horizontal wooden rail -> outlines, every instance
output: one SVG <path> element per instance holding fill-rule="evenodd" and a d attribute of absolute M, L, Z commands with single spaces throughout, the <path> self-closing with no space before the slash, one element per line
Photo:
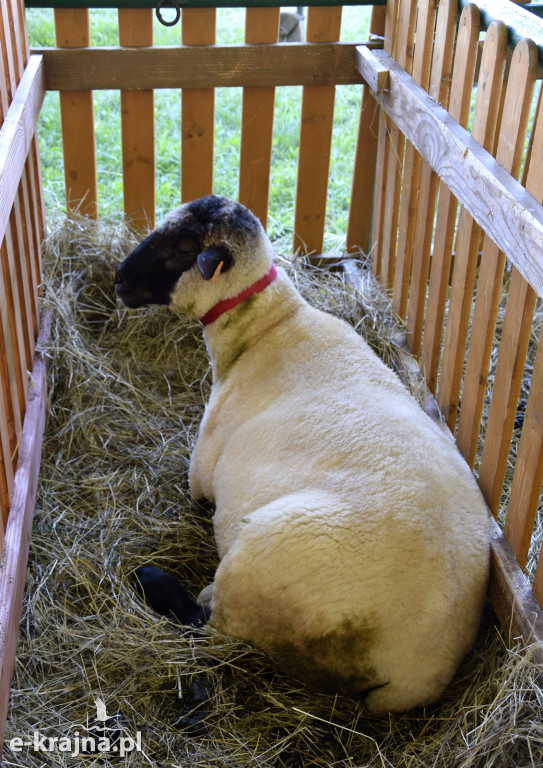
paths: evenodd
<path fill-rule="evenodd" d="M 43 61 L 41 56 L 32 56 L 21 79 L 0 130 L 0 241 L 4 236 L 27 156 L 36 127 L 45 92 Z"/>
<path fill-rule="evenodd" d="M 298 85 L 331 85 L 363 82 L 357 64 L 355 49 L 351 43 L 315 43 L 305 44 L 285 43 L 270 45 L 187 46 L 135 48 L 114 48 L 40 49 L 35 52 L 43 56 L 45 68 L 45 85 L 47 90 L 85 90 L 120 89 L 143 90 L 167 88 L 207 88 L 236 86 L 255 87 Z"/>
<path fill-rule="evenodd" d="M 518 182 L 433 99 L 383 50 L 375 50 L 373 54 L 377 61 L 388 69 L 389 77 L 388 90 L 372 95 L 456 197 L 517 268 L 539 296 L 543 296 L 543 206 Z M 364 55 L 362 67 L 368 68 L 368 57 Z M 466 178 L 472 179 L 472 183 L 466 183 Z"/>

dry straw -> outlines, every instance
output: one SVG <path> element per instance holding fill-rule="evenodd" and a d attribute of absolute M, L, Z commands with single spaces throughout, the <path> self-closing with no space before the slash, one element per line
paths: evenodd
<path fill-rule="evenodd" d="M 265 653 L 208 629 L 195 638 L 183 635 L 178 626 L 148 609 L 133 590 L 133 571 L 149 561 L 177 574 L 195 594 L 212 579 L 216 563 L 210 509 L 191 500 L 186 484 L 189 458 L 211 379 L 199 326 L 162 309 L 126 310 L 115 301 L 112 287 L 114 266 L 133 245 L 131 234 L 118 225 L 73 218 L 56 224 L 47 241 L 44 309 L 53 312 L 53 332 L 46 353 L 50 360 L 50 407 L 5 746 L 3 766 L 32 768 L 78 764 L 207 768 L 283 767 L 406 768 L 540 768 L 543 754 L 543 694 L 531 657 L 507 648 L 489 611 L 476 644 L 439 706 L 383 718 L 370 717 L 358 698 L 316 695 L 278 672 Z M 347 287 L 340 274 L 303 266 L 300 260 L 282 260 L 302 292 L 315 304 L 353 321 L 387 359 L 392 360 L 398 327 L 388 304 L 366 270 L 360 293 Z M 9 748 L 13 738 L 32 742 L 35 734 L 69 738 L 93 725 L 99 697 L 122 735 L 141 736 L 141 752 L 134 749 L 121 758 L 119 750 L 76 757 L 52 744 L 50 752 L 27 746 L 20 753 Z"/>

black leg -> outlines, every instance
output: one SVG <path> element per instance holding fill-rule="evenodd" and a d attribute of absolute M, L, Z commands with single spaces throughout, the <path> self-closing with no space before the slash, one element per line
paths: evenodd
<path fill-rule="evenodd" d="M 209 613 L 193 599 L 175 576 L 166 573 L 154 565 L 145 565 L 136 570 L 136 587 L 143 596 L 148 604 L 159 614 L 168 616 L 172 615 L 183 625 L 198 627 L 204 625 L 209 617 Z"/>

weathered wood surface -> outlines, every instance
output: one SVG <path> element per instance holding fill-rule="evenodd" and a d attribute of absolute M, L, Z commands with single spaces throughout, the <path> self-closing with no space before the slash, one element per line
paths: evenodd
<path fill-rule="evenodd" d="M 385 119 L 380 122 L 380 131 L 385 130 L 385 138 L 380 147 L 383 151 L 383 157 L 378 156 L 379 171 L 378 178 L 382 179 L 382 188 L 385 192 L 384 199 L 376 205 L 375 224 L 372 247 L 379 256 L 373 261 L 383 282 L 387 287 L 392 285 L 395 262 L 397 240 L 396 235 L 399 212 L 405 141 L 405 137 L 396 124 L 383 115 Z M 398 0 L 397 9 L 397 21 L 392 52 L 395 59 L 404 70 L 411 74 L 413 60 L 413 51 L 417 10 L 417 4 L 408 0 Z M 389 33 L 385 33 L 385 50 L 387 50 L 386 41 Z"/>
<path fill-rule="evenodd" d="M 492 348 L 505 266 L 505 256 L 493 240 L 485 234 L 480 261 L 477 292 L 476 296 L 462 392 L 462 400 L 456 436 L 459 447 L 471 467 L 474 463 L 486 390 Z M 524 42 L 516 51 L 509 74 L 507 88 L 502 104 L 503 115 L 500 126 L 496 158 L 502 168 L 515 177 L 519 175 L 531 103 L 531 97 L 536 75 L 537 63 L 533 45 Z"/>
<path fill-rule="evenodd" d="M 183 89 L 181 97 L 181 198 L 183 203 L 213 192 L 214 137 L 214 118 L 215 92 L 213 87 L 203 86 L 193 83 L 197 87 Z M 212 50 L 216 37 L 216 9 L 182 9 L 182 43 L 187 46 L 198 46 L 205 52 Z"/>
<path fill-rule="evenodd" d="M 335 97 L 335 84 L 324 84 L 315 79 L 303 88 L 296 191 L 293 251 L 312 252 L 321 253 L 323 246 L 327 195 Z M 339 39 L 341 24 L 341 7 L 308 8 L 306 31 L 307 40 L 320 45 L 320 41 L 334 41 Z"/>
<path fill-rule="evenodd" d="M 46 419 L 46 386 L 47 372 L 46 359 L 38 354 L 35 358 L 24 425 L 20 440 L 18 465 L 14 480 L 10 512 L 6 529 L 0 567 L 0 745 L 2 741 L 6 721 L 11 679 L 15 654 L 32 521 L 38 478 L 42 442 Z M 43 342 L 49 337 L 51 317 L 45 316 L 39 337 Z"/>
<path fill-rule="evenodd" d="M 485 150 L 462 127 L 383 51 L 375 51 L 375 55 L 390 68 L 390 91 L 375 95 L 376 100 L 393 119 L 437 174 L 447 185 L 455 196 L 467 209 L 477 222 L 493 239 L 539 295 L 543 297 L 543 206 Z M 469 185 L 466 178 L 473 180 Z"/>
<path fill-rule="evenodd" d="M 441 369 L 437 399 L 440 407 L 446 416 L 451 430 L 455 431 L 459 407 L 460 391 L 472 304 L 476 270 L 481 242 L 481 231 L 465 208 L 461 208 L 456 237 L 456 244 L 441 362 Z M 478 85 L 471 134 L 488 152 L 494 148 L 497 124 L 504 85 L 504 75 L 507 56 L 507 34 L 505 25 L 495 21 L 488 29 L 480 62 Z"/>
<path fill-rule="evenodd" d="M 67 87 L 62 89 L 60 100 L 65 186 L 67 206 L 93 217 L 98 216 L 97 197 L 97 182 L 93 94 L 89 92 L 81 92 L 76 88 Z M 89 9 L 55 9 L 55 32 L 57 44 L 76 55 L 90 43 Z"/>
<path fill-rule="evenodd" d="M 421 359 L 427 382 L 431 391 L 435 392 L 441 349 L 442 333 L 456 224 L 458 202 L 446 185 L 441 183 L 435 223 L 434 245 L 430 268 L 424 334 Z M 460 19 L 456 42 L 457 50 L 462 52 L 462 56 L 455 56 L 448 110 L 449 114 L 463 127 L 467 126 L 473 89 L 474 75 L 480 29 L 478 9 L 470 3 L 463 11 Z M 442 408 L 442 403 L 438 399 L 438 403 Z"/>
<path fill-rule="evenodd" d="M 377 59 L 369 48 L 365 47 L 357 47 L 357 54 L 358 68 L 364 80 L 374 92 L 380 93 L 388 88 L 388 68 Z"/>
<path fill-rule="evenodd" d="M 435 208 L 439 184 L 439 179 L 424 158 L 421 164 L 419 186 L 415 193 L 417 197 L 414 229 L 412 236 L 412 250 L 408 256 L 411 261 L 411 275 L 409 293 L 406 310 L 407 329 L 410 347 L 415 354 L 419 355 L 423 329 L 424 309 L 431 254 Z M 448 105 L 451 77 L 455 35 L 457 24 L 457 0 L 441 0 L 438 8 L 428 90 L 430 96 L 442 105 Z"/>
<path fill-rule="evenodd" d="M 13 203 L 18 190 L 19 183 L 37 124 L 37 120 L 45 92 L 43 61 L 39 55 L 31 57 L 0 129 L 0 240 L 4 237 Z"/>
<path fill-rule="evenodd" d="M 532 658 L 536 664 L 543 665 L 543 614 L 529 583 L 519 566 L 512 551 L 496 521 L 491 518 L 491 574 L 489 588 L 489 599 L 503 628 L 507 632 L 509 644 L 520 643 L 524 646 L 534 645 Z"/>
<path fill-rule="evenodd" d="M 243 93 L 240 152 L 239 187 L 239 201 L 250 209 L 260 220 L 263 226 L 267 227 L 271 161 L 272 150 L 275 91 L 274 87 L 245 87 Z M 279 30 L 279 8 L 248 8 L 246 12 L 245 43 L 250 44 L 277 43 Z"/>
<path fill-rule="evenodd" d="M 123 177 L 123 203 L 125 215 L 137 228 L 154 227 L 155 221 L 155 142 L 154 119 L 154 95 L 152 90 L 128 91 L 121 91 L 121 122 Z M 118 9 L 119 41 L 120 45 L 128 47 L 153 45 L 153 13 L 151 9 Z"/>
<path fill-rule="evenodd" d="M 279 85 L 326 85 L 362 83 L 363 79 L 358 69 L 355 46 L 348 43 L 281 43 L 271 46 L 254 45 L 153 47 L 149 48 L 120 48 L 114 47 L 69 49 L 64 48 L 37 49 L 33 52 L 44 56 L 47 90 L 83 90 L 122 89 L 143 90 L 165 88 L 203 88 L 237 86 L 268 87 Z"/>
<path fill-rule="evenodd" d="M 407 142 L 404 161 L 398 225 L 398 238 L 393 279 L 393 305 L 396 311 L 401 317 L 405 318 L 413 252 L 413 245 L 419 198 L 419 187 L 421 179 L 422 159 L 411 143 Z M 437 10 L 437 6 L 434 0 L 423 0 L 418 7 L 416 34 L 416 42 L 412 73 L 413 79 L 428 91 L 432 62 L 432 52 Z"/>

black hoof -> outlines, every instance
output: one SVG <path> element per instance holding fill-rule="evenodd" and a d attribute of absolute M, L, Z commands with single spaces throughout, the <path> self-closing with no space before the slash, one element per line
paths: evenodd
<path fill-rule="evenodd" d="M 144 597 L 147 603 L 160 615 L 175 617 L 182 625 L 198 627 L 204 625 L 209 617 L 203 608 L 194 600 L 176 577 L 163 571 L 154 565 L 147 565 L 139 568 L 135 571 L 137 589 Z"/>

